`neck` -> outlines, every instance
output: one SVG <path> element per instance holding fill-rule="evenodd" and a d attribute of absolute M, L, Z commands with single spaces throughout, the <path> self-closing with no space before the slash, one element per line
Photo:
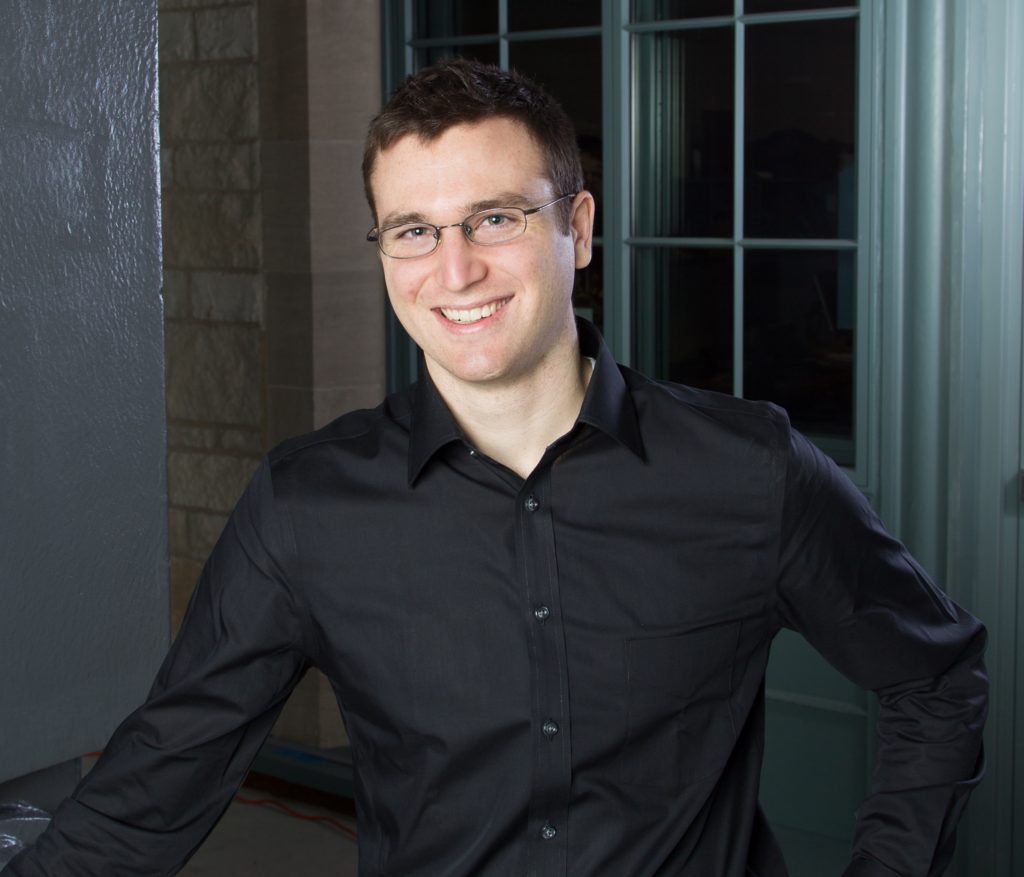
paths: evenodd
<path fill-rule="evenodd" d="M 499 384 L 466 385 L 427 363 L 431 376 L 459 426 L 478 450 L 525 478 L 533 471 L 548 446 L 571 430 L 579 413 L 591 374 L 590 363 L 581 356 L 577 340 L 573 337 L 573 342 L 563 350 L 553 352 L 551 360 L 531 375 Z"/>

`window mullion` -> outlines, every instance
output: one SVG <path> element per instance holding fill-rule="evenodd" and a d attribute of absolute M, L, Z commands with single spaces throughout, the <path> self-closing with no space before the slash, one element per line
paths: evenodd
<path fill-rule="evenodd" d="M 630 227 L 631 196 L 632 186 L 630 168 L 631 154 L 630 133 L 632 126 L 621 123 L 632 116 L 629 61 L 630 56 L 628 0 L 602 0 L 602 66 L 603 86 L 602 129 L 604 176 L 604 217 L 598 218 L 602 225 L 604 246 L 604 335 L 611 350 L 619 361 L 634 365 L 632 345 L 632 302 L 633 296 L 629 246 L 625 243 Z"/>
<path fill-rule="evenodd" d="M 508 70 L 510 61 L 509 57 L 508 22 L 508 0 L 498 0 L 498 21 L 499 43 L 499 65 L 504 70 Z"/>
<path fill-rule="evenodd" d="M 742 398 L 744 391 L 744 258 L 741 244 L 744 234 L 744 197 L 745 77 L 745 25 L 741 18 L 743 10 L 743 0 L 735 0 L 736 21 L 734 27 L 734 182 L 733 205 L 733 393 Z"/>

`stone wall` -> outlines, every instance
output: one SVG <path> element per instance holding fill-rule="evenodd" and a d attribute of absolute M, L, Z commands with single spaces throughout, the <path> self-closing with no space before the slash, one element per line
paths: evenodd
<path fill-rule="evenodd" d="M 265 445 L 265 305 L 261 231 L 259 113 L 256 3 L 251 0 L 231 3 L 194 0 L 160 0 L 161 154 L 164 231 L 166 361 L 172 614 L 172 628 L 176 630 L 203 563 L 261 455 Z"/>
<path fill-rule="evenodd" d="M 283 438 L 317 428 L 349 408 L 376 405 L 385 390 L 385 306 L 376 252 L 363 240 L 371 220 L 362 195 L 359 167 L 365 124 L 380 106 L 379 4 L 362 0 L 160 0 L 160 74 L 165 266 L 166 356 L 173 627 L 176 631 L 202 566 L 263 451 Z M 322 675 L 313 672 L 298 686 L 274 732 L 307 745 L 336 746 L 345 740 L 332 692 Z"/>

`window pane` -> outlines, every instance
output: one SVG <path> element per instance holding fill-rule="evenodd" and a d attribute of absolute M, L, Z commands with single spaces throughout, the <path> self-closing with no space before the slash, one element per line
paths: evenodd
<path fill-rule="evenodd" d="M 732 237 L 733 227 L 734 36 L 732 27 L 724 27 L 635 36 L 633 100 L 636 116 L 633 156 L 634 170 L 634 236 L 695 236 Z"/>
<path fill-rule="evenodd" d="M 717 16 L 731 16 L 734 12 L 734 0 L 633 0 L 632 13 L 632 20 L 639 22 Z"/>
<path fill-rule="evenodd" d="M 855 297 L 855 254 L 851 251 L 747 251 L 745 255 L 744 296 L 744 395 L 749 398 L 766 399 L 786 407 L 795 426 L 810 435 L 853 440 L 853 418 Z M 833 453 L 841 463 L 853 463 L 852 454 Z"/>
<path fill-rule="evenodd" d="M 653 376 L 728 393 L 733 393 L 733 266 L 731 249 L 686 249 L 637 247 L 633 256 L 634 332 L 635 358 L 640 369 Z"/>
<path fill-rule="evenodd" d="M 746 31 L 745 210 L 744 237 L 853 238 L 855 223 L 855 117 L 856 23 L 854 19 L 749 26 Z"/>
<path fill-rule="evenodd" d="M 602 96 L 600 71 L 601 55 L 600 37 L 521 42 L 512 42 L 509 47 L 509 61 L 511 67 L 536 80 L 559 101 L 575 125 L 586 184 L 597 200 L 599 228 L 603 214 L 602 145 Z"/>
<path fill-rule="evenodd" d="M 413 34 L 417 38 L 460 36 L 491 33 L 498 33 L 498 0 L 415 0 Z"/>
<path fill-rule="evenodd" d="M 581 271 L 577 271 L 573 295 L 573 303 L 576 313 L 592 321 L 598 328 L 603 330 L 603 247 L 595 246 L 592 253 L 592 260 L 589 266 Z"/>
<path fill-rule="evenodd" d="M 559 0 L 555 2 L 548 0 L 510 0 L 508 11 L 508 26 L 510 30 L 538 30 L 565 27 L 594 26 L 601 24 L 601 0 Z M 593 72 L 596 78 L 600 75 L 598 66 Z"/>
<path fill-rule="evenodd" d="M 500 60 L 498 44 L 494 43 L 463 45 L 454 45 L 417 49 L 416 54 L 417 69 L 431 65 L 443 59 L 455 56 L 470 58 L 483 62 L 498 65 Z"/>
<path fill-rule="evenodd" d="M 744 0 L 744 13 L 749 14 L 794 11 L 843 7 L 858 7 L 858 0 Z"/>

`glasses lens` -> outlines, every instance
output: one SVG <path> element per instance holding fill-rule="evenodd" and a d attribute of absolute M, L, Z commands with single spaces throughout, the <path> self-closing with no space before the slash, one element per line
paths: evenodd
<path fill-rule="evenodd" d="M 479 212 L 467 217 L 464 223 L 468 230 L 469 237 L 475 242 L 484 245 L 501 243 L 512 239 L 522 234 L 526 228 L 526 214 L 518 208 L 497 208 Z"/>
<path fill-rule="evenodd" d="M 380 234 L 380 242 L 382 250 L 388 255 L 397 258 L 409 258 L 430 253 L 436 246 L 436 230 L 431 226 L 410 224 L 384 230 Z"/>

